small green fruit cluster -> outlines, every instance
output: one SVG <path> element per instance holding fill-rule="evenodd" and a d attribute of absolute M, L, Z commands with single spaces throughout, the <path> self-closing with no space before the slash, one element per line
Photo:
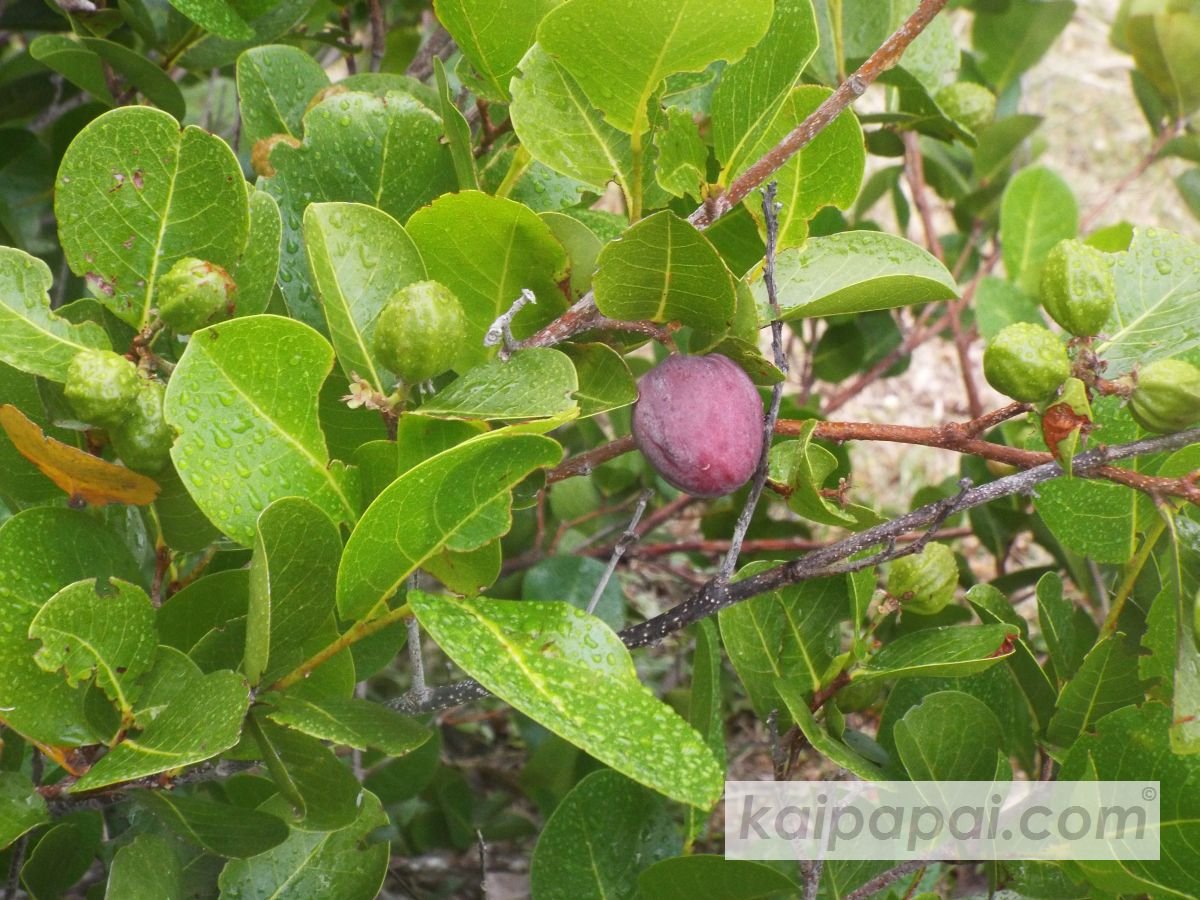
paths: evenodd
<path fill-rule="evenodd" d="M 434 281 L 413 283 L 395 293 L 389 300 L 376 321 L 373 343 L 376 355 L 384 366 L 408 384 L 417 384 L 439 375 L 453 367 L 466 338 L 467 322 L 460 301 L 446 286 Z"/>
<path fill-rule="evenodd" d="M 1070 363 L 1063 342 L 1046 328 L 1032 323 L 1018 322 L 1005 327 L 994 337 L 985 350 L 983 364 L 985 378 L 997 391 L 1021 402 L 1039 402 L 1051 399 L 1070 374 Z"/>
<path fill-rule="evenodd" d="M 145 474 L 156 474 L 166 465 L 173 435 L 163 416 L 164 385 L 142 378 L 131 361 L 111 351 L 85 350 L 77 354 L 68 366 L 64 394 L 75 413 L 84 421 L 108 430 L 114 448 L 127 467 Z"/>
<path fill-rule="evenodd" d="M 957 82 L 941 88 L 936 95 L 936 103 L 950 119 L 963 125 L 973 132 L 990 123 L 994 118 L 996 106 L 996 97 L 992 92 L 982 85 L 972 82 Z"/>
<path fill-rule="evenodd" d="M 1162 359 L 1149 364 L 1137 371 L 1135 385 L 1129 398 L 1128 408 L 1133 418 L 1146 430 L 1157 433 L 1172 433 L 1184 430 L 1200 422 L 1200 369 L 1184 360 L 1174 359 Z"/>
<path fill-rule="evenodd" d="M 223 310 L 232 314 L 237 285 L 225 269 L 213 263 L 191 257 L 185 257 L 178 260 L 156 283 L 156 296 L 159 316 L 163 323 L 178 333 L 191 333 L 205 326 Z"/>
<path fill-rule="evenodd" d="M 953 551 L 944 544 L 930 543 L 918 553 L 898 558 L 891 563 L 887 584 L 888 593 L 901 602 L 903 609 L 924 615 L 931 615 L 939 612 L 952 601 L 959 578 L 958 566 Z"/>
<path fill-rule="evenodd" d="M 1067 332 L 1080 337 L 1088 337 L 1098 334 L 1104 327 L 1112 313 L 1116 300 L 1116 289 L 1112 271 L 1104 253 L 1075 239 L 1062 240 L 1050 251 L 1042 271 L 1040 286 L 1041 301 L 1048 314 Z"/>

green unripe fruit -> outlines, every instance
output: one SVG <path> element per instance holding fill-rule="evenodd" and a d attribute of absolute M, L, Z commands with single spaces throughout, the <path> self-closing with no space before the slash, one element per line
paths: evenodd
<path fill-rule="evenodd" d="M 159 317 L 171 329 L 180 333 L 191 333 L 205 326 L 222 310 L 233 313 L 236 284 L 226 270 L 215 264 L 191 257 L 186 257 L 177 261 L 157 282 L 156 295 Z"/>
<path fill-rule="evenodd" d="M 64 395 L 75 413 L 85 422 L 109 429 L 120 423 L 129 413 L 135 400 L 140 380 L 135 364 L 112 351 L 100 350 L 85 350 L 77 354 L 70 362 L 64 387 Z"/>
<path fill-rule="evenodd" d="M 1150 363 L 1137 373 L 1135 386 L 1130 396 L 1128 408 L 1134 419 L 1146 430 L 1157 433 L 1171 433 L 1184 430 L 1200 422 L 1200 369 L 1184 360 L 1164 359 Z"/>
<path fill-rule="evenodd" d="M 1021 402 L 1039 402 L 1051 398 L 1070 374 L 1070 364 L 1063 342 L 1046 328 L 1030 323 L 1020 322 L 1005 326 L 986 347 L 983 360 L 984 375 L 990 385 L 1001 393 Z"/>
<path fill-rule="evenodd" d="M 900 601 L 903 609 L 924 615 L 931 615 L 939 612 L 952 601 L 959 577 L 958 567 L 953 551 L 944 544 L 930 543 L 919 553 L 898 558 L 891 563 L 887 584 L 888 593 Z"/>
<path fill-rule="evenodd" d="M 123 463 L 132 470 L 149 475 L 157 474 L 167 463 L 174 435 L 163 416 L 164 385 L 159 382 L 142 379 L 131 411 L 127 418 L 110 431 L 110 437 L 114 448 Z"/>
<path fill-rule="evenodd" d="M 1102 330 L 1110 317 L 1116 300 L 1115 279 L 1104 253 L 1075 239 L 1069 239 L 1057 243 L 1048 256 L 1042 271 L 1040 289 L 1042 304 L 1053 320 L 1071 334 L 1082 337 L 1093 336 Z"/>
<path fill-rule="evenodd" d="M 459 300 L 447 287 L 433 280 L 408 285 L 392 296 L 377 319 L 374 335 L 374 350 L 380 361 L 406 383 L 415 384 L 432 378 L 452 368 L 466 338 L 467 321 Z"/>
<path fill-rule="evenodd" d="M 941 88 L 936 95 L 936 103 L 950 119 L 963 125 L 971 131 L 976 131 L 991 122 L 995 116 L 996 100 L 994 94 L 982 85 L 972 82 L 957 82 Z"/>

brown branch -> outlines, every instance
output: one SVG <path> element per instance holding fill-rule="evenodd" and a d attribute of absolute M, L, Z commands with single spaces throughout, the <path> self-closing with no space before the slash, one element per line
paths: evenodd
<path fill-rule="evenodd" d="M 379 72 L 386 50 L 386 24 L 381 0 L 368 0 L 368 7 L 370 26 L 370 54 L 369 71 L 373 73 Z"/>
<path fill-rule="evenodd" d="M 643 560 L 676 553 L 686 552 L 716 555 L 728 550 L 731 541 L 723 539 L 687 539 L 678 541 L 641 544 L 626 550 L 625 557 Z M 831 542 L 802 537 L 747 539 L 742 544 L 742 553 L 791 553 L 816 550 L 829 546 Z M 971 528 L 964 527 L 933 532 L 931 540 L 951 540 L 966 537 L 974 533 Z M 896 540 L 901 543 L 908 543 L 926 537 L 927 532 L 914 532 L 897 536 Z M 584 551 L 591 556 L 604 556 L 612 547 L 598 547 Z"/>
<path fill-rule="evenodd" d="M 701 231 L 732 210 L 754 190 L 762 185 L 784 164 L 819 134 L 884 72 L 896 65 L 905 50 L 945 6 L 948 0 L 921 0 L 917 9 L 888 39 L 809 116 L 730 184 L 724 193 L 709 199 L 691 214 L 688 221 Z M 531 337 L 519 343 L 518 348 L 552 346 L 594 326 L 599 315 L 592 292 L 588 292 L 568 310 Z"/>

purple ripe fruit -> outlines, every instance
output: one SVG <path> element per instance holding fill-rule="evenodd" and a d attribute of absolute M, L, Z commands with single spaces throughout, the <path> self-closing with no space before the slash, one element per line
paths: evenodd
<path fill-rule="evenodd" d="M 639 448 L 662 478 L 680 490 L 700 497 L 716 497 L 733 492 L 752 478 L 763 448 L 763 403 L 751 380 L 737 364 L 721 354 L 703 356 L 671 356 L 646 374 L 639 383 L 639 397 L 632 414 L 632 433 Z"/>

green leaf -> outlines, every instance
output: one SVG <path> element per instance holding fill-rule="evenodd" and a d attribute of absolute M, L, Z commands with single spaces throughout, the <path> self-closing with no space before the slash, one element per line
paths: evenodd
<path fill-rule="evenodd" d="M 258 683 L 273 650 L 296 646 L 319 628 L 333 610 L 336 586 L 336 571 L 342 548 L 341 536 L 337 528 L 325 513 L 308 501 L 298 497 L 286 497 L 272 503 L 259 515 L 251 563 L 246 652 L 242 669 L 252 685 Z"/>
<path fill-rule="evenodd" d="M 614 771 L 601 769 L 580 781 L 555 809 L 540 834 L 530 862 L 530 886 L 533 895 L 548 900 L 606 900 L 613 897 L 630 897 L 636 893 L 639 872 L 655 859 L 678 854 L 682 848 L 678 830 L 662 798 Z"/>
<path fill-rule="evenodd" d="M 1200 779 L 1200 756 L 1172 753 L 1169 735 L 1172 719 L 1170 708 L 1150 701 L 1139 707 L 1130 706 L 1117 710 L 1097 722 L 1096 733 L 1080 736 L 1065 759 L 1058 777 L 1063 780 L 1081 779 L 1157 781 L 1160 801 L 1160 852 L 1158 860 L 1076 861 L 1072 864 L 1087 875 L 1088 880 L 1108 894 L 1114 893 L 1188 897 L 1200 894 L 1200 877 L 1191 862 L 1194 848 L 1200 840 L 1200 796 L 1194 788 Z"/>
<path fill-rule="evenodd" d="M 64 156 L 56 183 L 55 208 L 62 245 L 71 270 L 87 280 L 95 296 L 118 317 L 138 330 L 149 323 L 158 277 L 182 256 L 196 257 L 233 270 L 246 240 L 249 227 L 247 186 L 236 158 L 226 142 L 192 125 L 182 130 L 170 114 L 147 107 L 122 107 L 95 118 L 73 139 Z"/>
<path fill-rule="evenodd" d="M 249 591 L 249 571 L 245 569 L 234 569 L 206 575 L 189 584 L 168 598 L 158 611 L 157 622 L 160 642 L 192 657 L 198 646 L 207 639 L 236 631 L 232 626 L 234 620 L 241 620 L 242 629 L 231 651 L 228 667 L 232 667 L 241 661 L 244 651 L 244 623 L 247 615 Z"/>
<path fill-rule="evenodd" d="M 1096 637 L 1094 625 L 1090 630 L 1085 630 L 1090 618 L 1072 602 L 1064 597 L 1062 579 L 1058 574 L 1052 572 L 1045 575 L 1039 580 L 1037 586 L 1038 614 L 1039 624 L 1053 663 L 1056 676 L 1061 680 L 1069 679 L 1075 674 Z"/>
<path fill-rule="evenodd" d="M 133 582 L 139 581 L 139 568 L 118 535 L 86 512 L 43 506 L 22 512 L 0 525 L 0 571 L 6 573 L 0 588 L 0 701 L 5 725 L 25 737 L 47 745 L 76 746 L 95 742 L 82 709 L 83 691 L 69 686 L 61 675 L 46 672 L 33 660 L 36 645 L 27 638 L 28 628 L 39 609 L 59 590 L 82 579 L 116 577 Z"/>
<path fill-rule="evenodd" d="M 412 572 L 445 546 L 482 511 L 488 510 L 499 498 L 507 498 L 512 488 L 534 469 L 556 464 L 562 456 L 558 443 L 538 435 L 512 434 L 501 431 L 481 435 L 436 455 L 408 470 L 379 495 L 360 519 L 345 548 L 338 573 L 337 600 L 339 614 L 348 620 L 361 618 L 394 593 Z M 499 537 L 511 524 L 507 521 L 490 537 Z"/>
<path fill-rule="evenodd" d="M 857 529 L 879 519 L 871 509 L 854 504 L 839 504 L 828 499 L 821 494 L 830 475 L 838 469 L 839 462 L 835 454 L 811 440 L 817 424 L 814 419 L 803 427 L 798 440 L 781 442 L 770 449 L 770 477 L 786 484 L 792 489 L 788 499 L 788 507 L 805 518 L 820 523 Z"/>
<path fill-rule="evenodd" d="M 716 250 L 698 230 L 671 211 L 663 210 L 640 221 L 624 232 L 619 240 L 607 244 L 598 257 L 598 268 L 593 281 L 597 306 L 604 315 L 627 320 L 676 321 L 709 331 L 722 332 L 729 328 L 735 309 L 735 296 L 732 278 Z"/>
<path fill-rule="evenodd" d="M 590 228 L 572 216 L 557 212 L 544 212 L 538 215 L 550 228 L 552 232 L 567 252 L 570 271 L 570 299 L 580 298 L 591 289 L 591 283 L 596 261 L 602 248 L 602 242 Z"/>
<path fill-rule="evenodd" d="M 604 0 L 569 0 L 548 13 L 538 29 L 538 40 L 575 79 L 591 101 L 614 127 L 632 135 L 641 135 L 649 125 L 648 102 L 667 76 L 679 72 L 699 72 L 718 59 L 734 63 L 765 35 L 772 17 L 771 0 L 749 0 L 725 7 L 698 0 L 668 0 L 631 7 L 617 7 Z"/>
<path fill-rule="evenodd" d="M 1186 4 L 1145 3 L 1131 6 L 1125 24 L 1124 35 L 1139 72 L 1145 76 L 1171 105 L 1170 116 L 1173 120 L 1182 120 L 1200 108 L 1200 19 L 1194 5 Z"/>
<path fill-rule="evenodd" d="M 1075 11 L 1075 3 L 1070 0 L 1010 0 L 995 12 L 982 9 L 976 12 L 971 38 L 974 46 L 980 53 L 979 68 L 997 90 L 1002 91 L 1020 75 L 1038 62 L 1070 21 Z"/>
<path fill-rule="evenodd" d="M 237 58 L 236 73 L 243 146 L 253 147 L 256 142 L 277 134 L 287 135 L 298 139 L 302 136 L 304 114 L 310 101 L 316 93 L 329 85 L 329 80 L 320 64 L 308 54 L 296 47 L 284 45 L 255 46 Z"/>
<path fill-rule="evenodd" d="M 779 304 L 784 320 L 889 309 L 959 296 L 957 285 L 945 266 L 917 245 L 894 235 L 860 231 L 810 238 L 803 248 L 781 252 L 777 260 L 775 275 Z M 751 274 L 751 284 L 757 305 L 760 325 L 769 323 L 772 317 L 760 266 Z"/>
<path fill-rule="evenodd" d="M 894 727 L 894 738 L 898 755 L 910 778 L 919 781 L 991 781 L 997 770 L 997 759 L 1006 757 L 1000 724 L 992 710 L 980 700 L 969 694 L 951 690 L 932 693 L 910 709 Z"/>
<path fill-rule="evenodd" d="M 481 94 L 494 101 L 505 102 L 509 101 L 509 81 L 522 57 L 534 41 L 538 25 L 545 14 L 557 4 L 560 0 L 435 0 L 435 10 L 439 20 L 450 34 L 478 76 L 477 86 Z"/>
<path fill-rule="evenodd" d="M 307 698 L 285 695 L 270 700 L 275 708 L 267 715 L 272 721 L 317 738 L 363 750 L 376 748 L 391 756 L 402 756 L 422 745 L 430 736 L 430 731 L 416 722 L 378 704 L 354 698 Z"/>
<path fill-rule="evenodd" d="M 455 169 L 459 188 L 463 190 L 478 190 L 480 186 L 475 162 L 473 142 L 470 127 L 462 113 L 455 104 L 450 92 L 444 65 L 439 57 L 434 56 L 434 66 L 440 103 L 439 109 L 442 119 L 448 144 Z"/>
<path fill-rule="evenodd" d="M 242 17 L 234 6 L 226 0 L 171 0 L 171 5 L 204 29 L 226 39 L 244 41 L 256 38 L 255 32 Z"/>
<path fill-rule="evenodd" d="M 1118 301 L 1107 328 L 1108 339 L 1098 345 L 1097 351 L 1108 366 L 1106 376 L 1113 377 L 1154 360 L 1178 356 L 1200 345 L 1200 319 L 1195 314 L 1200 299 L 1200 249 L 1195 242 L 1183 236 L 1154 228 L 1136 228 L 1128 251 L 1116 255 L 1113 269 Z"/>
<path fill-rule="evenodd" d="M 515 420 L 558 416 L 577 407 L 573 395 L 579 386 L 575 368 L 566 354 L 552 348 L 532 348 L 516 352 L 508 361 L 496 359 L 471 369 L 421 407 L 422 415 L 489 420 Z"/>
<path fill-rule="evenodd" d="M 824 206 L 850 207 L 858 195 L 864 172 L 866 153 L 862 131 L 852 111 L 844 110 L 808 144 L 772 175 L 778 186 L 777 201 L 782 205 L 779 214 L 779 248 L 784 249 L 803 245 L 808 235 L 808 221 Z M 747 156 L 748 161 L 755 161 L 766 153 L 831 95 L 832 91 L 824 87 L 807 85 L 793 89 L 779 108 L 775 117 L 758 136 Z M 755 192 L 744 201 L 757 221 L 761 216 L 761 196 Z"/>
<path fill-rule="evenodd" d="M 377 896 L 387 872 L 390 851 L 388 841 L 371 842 L 369 838 L 374 831 L 387 825 L 389 820 L 378 799 L 372 793 L 364 792 L 362 805 L 355 819 L 346 827 L 333 831 L 310 831 L 293 828 L 287 840 L 270 850 L 246 860 L 231 860 L 222 871 L 218 882 L 224 897 L 271 897 L 277 900 L 308 900 L 324 896 L 347 900 L 370 900 Z M 262 811 L 278 815 L 286 815 L 286 805 L 282 798 L 274 798 L 265 804 Z"/>
<path fill-rule="evenodd" d="M 810 694 L 823 686 L 828 668 L 840 646 L 838 626 L 850 616 L 847 580 L 842 575 L 800 583 L 759 595 L 721 611 L 718 617 L 722 640 L 731 663 L 745 687 L 756 712 L 763 718 L 781 705 L 774 685 L 781 679 L 788 681 L 799 692 Z M 739 580 L 769 569 L 774 563 L 760 561 L 749 564 L 736 574 Z"/>
<path fill-rule="evenodd" d="M 666 125 L 655 134 L 655 142 L 658 152 L 655 175 L 659 185 L 673 196 L 702 199 L 707 181 L 708 148 L 699 134 L 698 127 L 690 111 L 677 107 L 669 107 L 665 110 Z"/>
<path fill-rule="evenodd" d="M 512 80 L 513 97 L 510 112 L 514 129 L 523 147 L 537 160 L 554 171 L 575 179 L 600 192 L 614 176 L 628 196 L 637 179 L 629 137 L 606 122 L 569 73 L 540 44 L 534 44 L 520 62 L 520 75 Z"/>
<path fill-rule="evenodd" d="M 566 277 L 567 265 L 565 252 L 546 224 L 527 206 L 471 190 L 439 197 L 435 202 L 413 214 L 406 227 L 425 261 L 429 276 L 450 288 L 460 300 L 468 322 L 467 337 L 460 359 L 460 371 L 491 358 L 496 351 L 483 347 L 482 340 L 496 318 L 507 311 L 526 288 L 534 292 L 536 300 L 515 317 L 513 331 L 518 338 L 527 336 L 565 308 L 565 298 L 558 284 Z"/>
<path fill-rule="evenodd" d="M 1064 239 L 1074 237 L 1078 229 L 1078 207 L 1072 190 L 1058 175 L 1041 166 L 1033 166 L 1020 170 L 1009 182 L 1002 196 L 1000 218 L 1000 237 L 1005 268 L 1009 278 L 1028 294 L 1035 296 L 1039 293 L 1041 269 L 1046 257 L 1055 244 Z"/>
<path fill-rule="evenodd" d="M 29 55 L 62 76 L 106 106 L 112 107 L 116 104 L 106 81 L 103 63 L 99 56 L 74 35 L 56 34 L 44 34 L 34 39 L 29 46 Z"/>
<path fill-rule="evenodd" d="M 566 602 L 582 610 L 586 610 L 596 586 L 604 575 L 606 567 L 603 562 L 588 557 L 559 555 L 546 557 L 534 564 L 525 574 L 521 587 L 521 600 L 556 600 Z M 592 614 L 599 618 L 616 632 L 626 625 L 624 596 L 618 579 L 614 578 L 608 581 Z"/>
<path fill-rule="evenodd" d="M 639 682 L 628 651 L 608 626 L 566 603 L 534 601 L 465 601 L 410 591 L 407 599 L 420 622 L 455 663 L 506 702 L 619 772 L 671 798 L 704 809 L 712 807 L 720 796 L 723 774 L 701 735 Z"/>
<path fill-rule="evenodd" d="M 74 583 L 57 592 L 41 609 L 30 624 L 29 637 L 43 642 L 33 658 L 48 673 L 63 670 L 69 685 L 92 680 L 118 707 L 124 717 L 129 717 L 138 692 L 137 681 L 152 665 L 157 645 L 154 623 L 154 608 L 145 592 L 135 584 L 115 579 L 104 588 L 94 579 Z"/>
<path fill-rule="evenodd" d="M 1063 688 L 1060 694 L 1056 710 L 1047 730 L 1047 740 L 1064 748 L 1071 746 L 1082 733 L 1107 714 L 1122 707 L 1139 703 L 1144 696 L 1144 686 L 1138 676 L 1136 655 L 1126 645 L 1125 635 L 1118 633 L 1099 642 L 1087 653 L 1079 670 Z"/>
<path fill-rule="evenodd" d="M 416 246 L 403 227 L 383 211 L 358 203 L 314 203 L 305 210 L 303 231 L 313 282 L 342 371 L 349 377 L 352 373 L 370 383 L 376 390 L 386 394 L 394 388 L 395 377 L 376 360 L 372 342 L 377 318 L 392 295 L 403 287 L 426 278 L 426 270 Z"/>
<path fill-rule="evenodd" d="M 130 733 L 73 785 L 71 791 L 86 791 L 196 763 L 212 758 L 237 743 L 249 701 L 248 685 L 239 674 L 226 670 L 203 675 L 194 663 L 171 649 L 161 648 L 155 668 L 171 672 L 172 684 L 155 689 L 145 688 L 140 699 L 143 708 L 163 707 L 136 736 Z"/>
<path fill-rule="evenodd" d="M 169 384 L 163 411 L 167 420 L 180 434 L 170 452 L 180 477 L 206 516 L 231 538 L 244 546 L 253 545 L 257 515 L 273 501 L 284 496 L 303 496 L 339 523 L 355 521 L 359 486 L 354 472 L 340 463 L 330 461 L 317 416 L 317 394 L 332 365 L 333 352 L 323 337 L 297 321 L 265 315 L 241 318 L 211 326 L 193 334 Z"/>
<path fill-rule="evenodd" d="M 49 821 L 49 815 L 45 799 L 36 790 L 29 778 L 21 772 L 0 771 L 0 848 L 7 847 L 23 834 L 39 825 Z"/>
<path fill-rule="evenodd" d="M 309 202 L 338 201 L 363 203 L 378 208 L 400 223 L 426 203 L 453 188 L 456 179 L 449 151 L 441 142 L 442 128 L 439 116 L 408 94 L 393 91 L 381 96 L 359 92 L 332 93 L 303 115 L 304 141 L 298 148 L 284 143 L 275 144 L 269 160 L 276 173 L 259 184 L 279 201 L 284 223 L 284 238 L 280 272 L 281 287 L 290 314 L 315 327 L 321 327 L 322 315 L 313 292 L 306 255 L 301 244 L 302 215 Z"/>
<path fill-rule="evenodd" d="M 711 116 L 713 142 L 717 157 L 723 164 L 723 184 L 740 173 L 755 157 L 751 156 L 751 146 L 761 143 L 759 137 L 776 117 L 818 45 L 817 25 L 811 0 L 776 0 L 772 22 L 764 38 L 740 60 L 724 69 L 712 98 Z"/>
<path fill-rule="evenodd" d="M 301 732 L 262 721 L 252 714 L 248 731 L 254 735 L 268 770 L 283 796 L 292 800 L 294 815 L 292 824 L 307 831 L 328 831 L 346 827 L 355 820 L 363 792 L 353 773 L 321 742 Z"/>
<path fill-rule="evenodd" d="M 68 364 L 78 352 L 88 348 L 108 349 L 110 344 L 102 328 L 91 322 L 75 325 L 51 312 L 48 292 L 52 283 L 51 272 L 44 262 L 18 249 L 0 246 L 0 361 L 20 370 L 59 382 L 65 381 Z"/>
<path fill-rule="evenodd" d="M 77 811 L 52 826 L 41 836 L 21 868 L 21 881 L 33 900 L 53 900 L 62 896 L 82 877 L 93 864 L 102 835 L 103 823 L 97 811 Z"/>
<path fill-rule="evenodd" d="M 218 803 L 173 791 L 148 790 L 137 793 L 137 802 L 148 809 L 173 833 L 204 848 L 208 852 L 222 857 L 244 859 L 266 851 L 286 840 L 289 834 L 288 826 L 279 817 L 253 809 L 235 808 L 226 803 Z"/>
<path fill-rule="evenodd" d="M 1015 627 L 1003 624 L 973 626 L 949 626 L 923 629 L 905 634 L 893 640 L 867 661 L 861 669 L 853 674 L 853 682 L 914 676 L 951 675 L 964 676 L 981 671 L 1012 655 L 1012 643 L 1019 633 Z"/>
<path fill-rule="evenodd" d="M 993 276 L 986 276 L 980 281 L 974 297 L 974 309 L 981 336 L 988 342 L 1005 327 L 1016 322 L 1027 322 L 1044 326 L 1045 320 L 1040 305 L 1035 299 L 1010 282 Z"/>
<path fill-rule="evenodd" d="M 153 833 L 142 833 L 120 848 L 113 857 L 109 870 L 105 896 L 127 898 L 131 900 L 184 900 L 183 874 L 175 848 L 169 839 Z"/>
<path fill-rule="evenodd" d="M 280 260 L 282 233 L 282 220 L 276 200 L 264 191 L 254 189 L 249 196 L 249 234 L 237 263 L 230 272 L 237 286 L 235 313 L 240 316 L 261 314 L 267 310 L 275 289 Z"/>
<path fill-rule="evenodd" d="M 636 384 L 630 371 L 622 356 L 606 344 L 598 343 L 572 343 L 563 345 L 563 350 L 575 366 L 579 386 L 575 393 L 575 399 L 579 402 L 580 419 L 628 406 L 635 402 L 638 396 Z"/>
<path fill-rule="evenodd" d="M 79 44 L 96 55 L 102 63 L 107 65 L 156 105 L 180 121 L 184 119 L 186 108 L 183 95 L 179 87 L 164 70 L 141 54 L 121 44 L 93 37 L 79 37 Z M 51 37 L 62 38 L 62 35 L 45 35 L 37 40 Z M 66 71 L 62 73 L 70 78 Z"/>
<path fill-rule="evenodd" d="M 775 682 L 775 688 L 797 726 L 812 747 L 839 767 L 846 769 L 864 780 L 881 780 L 884 776 L 884 771 L 879 765 L 867 759 L 832 735 L 816 721 L 809 707 L 809 695 L 801 685 L 795 685 L 784 678 Z"/>
<path fill-rule="evenodd" d="M 688 721 L 705 739 L 719 765 L 724 767 L 727 757 L 725 741 L 723 708 L 721 643 L 717 624 L 709 618 L 696 623 L 696 641 L 692 657 L 691 686 L 687 707 Z M 699 837 L 705 829 L 708 817 L 703 811 L 690 806 L 687 811 L 689 841 Z"/>
<path fill-rule="evenodd" d="M 637 882 L 642 896 L 653 897 L 657 900 L 693 900 L 699 896 L 708 900 L 755 900 L 800 895 L 801 887 L 767 863 L 748 860 L 735 860 L 716 855 L 697 854 L 689 856 L 680 856 L 659 860 L 641 873 Z"/>

